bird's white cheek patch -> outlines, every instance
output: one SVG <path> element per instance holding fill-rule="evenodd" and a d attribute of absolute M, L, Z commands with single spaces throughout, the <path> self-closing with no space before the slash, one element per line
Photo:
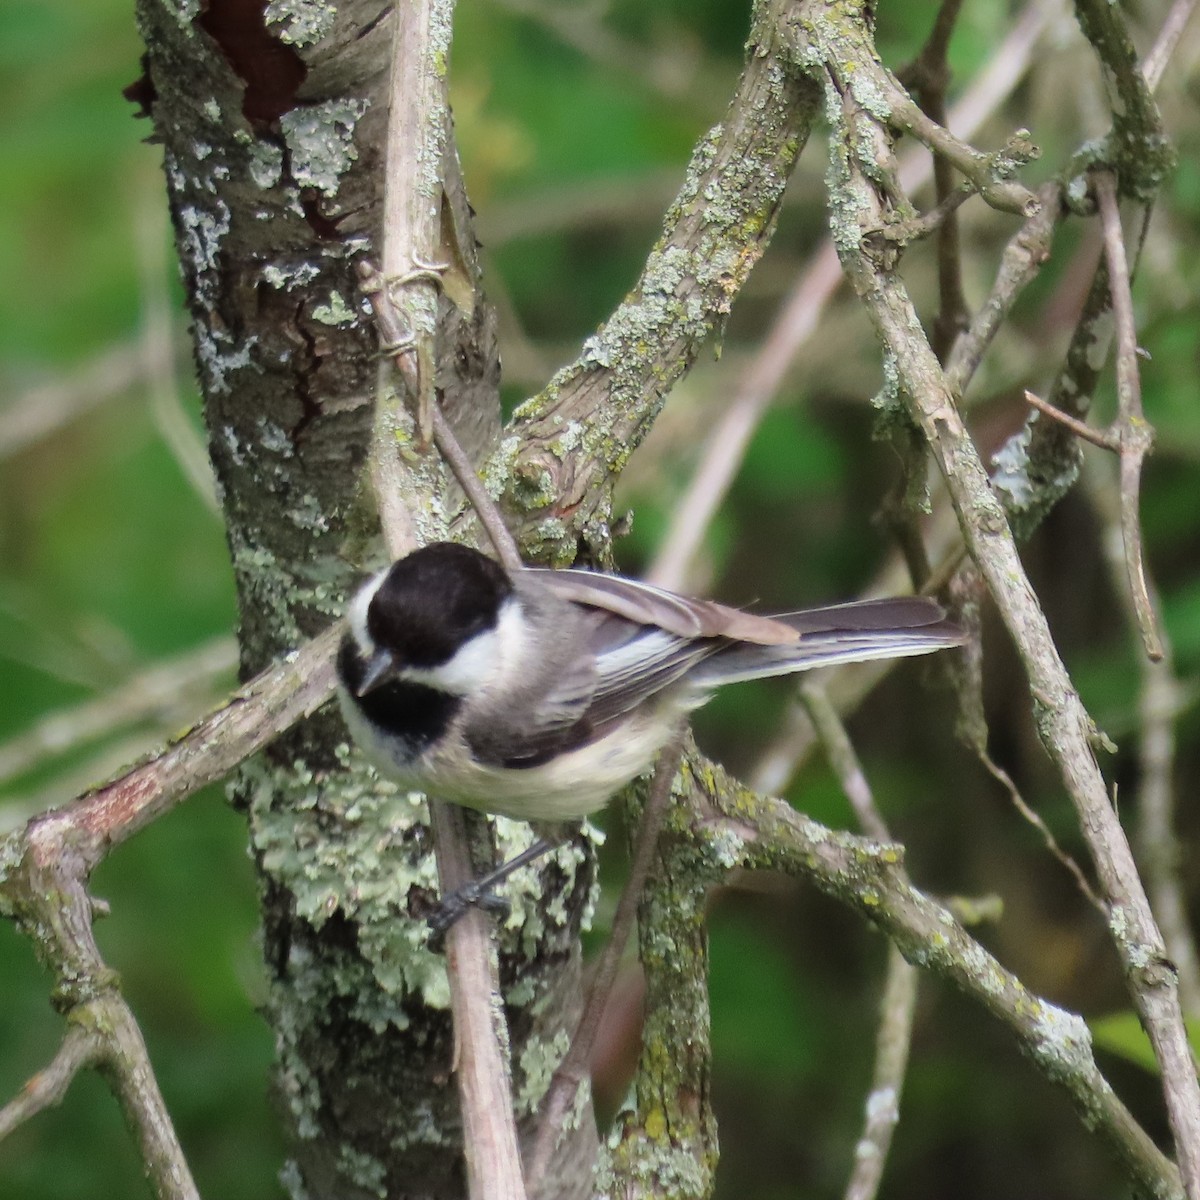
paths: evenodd
<path fill-rule="evenodd" d="M 465 696 L 477 694 L 511 672 L 519 671 L 524 638 L 524 622 L 519 606 L 511 601 L 502 608 L 495 628 L 477 635 L 461 647 L 446 663 L 434 668 L 407 668 L 402 673 L 403 677 L 457 695 Z"/>
<path fill-rule="evenodd" d="M 346 611 L 347 623 L 356 642 L 365 657 L 369 657 L 376 647 L 367 629 L 367 616 L 370 603 L 387 573 L 386 569 L 379 572 L 356 593 Z"/>

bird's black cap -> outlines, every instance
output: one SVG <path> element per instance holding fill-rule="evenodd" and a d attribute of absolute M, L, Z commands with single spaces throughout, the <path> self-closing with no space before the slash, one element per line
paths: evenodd
<path fill-rule="evenodd" d="M 431 543 L 393 564 L 368 605 L 367 630 L 375 645 L 390 651 L 398 664 L 431 669 L 446 662 L 473 636 L 495 626 L 502 603 L 513 591 L 511 581 L 500 565 L 478 551 L 453 543 Z"/>

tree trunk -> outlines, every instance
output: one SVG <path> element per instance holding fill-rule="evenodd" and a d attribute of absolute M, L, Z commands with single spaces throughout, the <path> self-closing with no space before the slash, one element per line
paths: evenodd
<path fill-rule="evenodd" d="M 380 555 L 377 519 L 362 482 L 378 368 L 375 333 L 357 291 L 355 260 L 370 252 L 379 217 L 392 13 L 389 5 L 355 0 L 337 6 L 237 3 L 227 0 L 169 6 L 141 0 L 138 11 L 148 50 L 141 97 L 160 141 L 194 337 L 211 453 L 222 497 L 239 603 L 242 671 L 248 676 L 341 616 L 347 592 Z M 463 1171 L 444 960 L 429 950 L 419 912 L 437 891 L 422 806 L 381 783 L 357 760 L 335 711 L 327 708 L 242 769 L 232 791 L 246 813 L 261 886 L 268 1007 L 279 1051 L 277 1089 L 295 1147 L 284 1177 L 293 1194 L 315 1198 L 452 1197 L 463 1194 Z M 590 887 L 592 860 L 587 856 L 552 918 L 548 906 L 502 949 L 515 1091 L 523 1129 L 580 1007 L 578 926 Z M 437 387 L 460 439 L 478 462 L 499 432 L 498 366 L 492 310 L 481 299 L 469 214 L 456 162 L 449 163 L 446 214 L 467 261 L 456 264 L 469 286 L 442 298 Z M 444 536 L 459 506 L 439 464 L 414 458 L 413 485 L 424 537 Z M 597 1138 L 590 1114 L 560 1147 L 561 1159 L 549 1173 L 556 1196 L 588 1195 Z"/>

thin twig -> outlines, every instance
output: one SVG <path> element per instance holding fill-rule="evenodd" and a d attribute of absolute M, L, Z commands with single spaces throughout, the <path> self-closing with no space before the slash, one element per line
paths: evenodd
<path fill-rule="evenodd" d="M 860 762 L 842 722 L 821 683 L 811 676 L 805 676 L 798 689 L 798 695 L 812 723 L 831 766 L 837 775 L 843 791 L 850 802 L 859 824 L 868 837 L 881 841 L 892 841 L 887 825 L 878 809 Z"/>
<path fill-rule="evenodd" d="M 1029 390 L 1024 390 L 1024 399 L 1028 404 L 1081 438 L 1100 448 L 1112 451 L 1119 451 L 1119 443 L 1110 431 L 1094 429 L 1083 421 L 1061 410 Z"/>
<path fill-rule="evenodd" d="M 1042 186 L 1039 192 L 1039 210 L 1029 217 L 1005 247 L 990 294 L 978 310 L 974 319 L 958 339 L 946 361 L 947 379 L 955 394 L 962 396 L 982 361 L 985 353 L 1012 309 L 1019 295 L 1049 258 L 1052 240 L 1061 216 L 1060 186 L 1056 181 Z"/>
<path fill-rule="evenodd" d="M 876 1037 L 874 1074 L 866 1102 L 864 1128 L 854 1149 L 854 1163 L 844 1194 L 844 1200 L 872 1200 L 877 1195 L 895 1128 L 899 1119 L 899 1098 L 906 1073 L 914 1021 L 919 979 L 917 969 L 908 963 L 894 945 L 889 943 L 884 991 L 880 1004 L 880 1019 Z"/>
<path fill-rule="evenodd" d="M 1103 901 L 1096 893 L 1077 862 L 1060 846 L 1053 833 L 1042 818 L 1024 799 L 1011 776 L 991 758 L 984 746 L 978 746 L 975 751 L 983 766 L 1006 790 L 1015 809 L 1041 836 L 1046 849 L 1071 875 L 1078 889 L 1087 901 L 1102 914 L 1106 916 L 1106 908 Z"/>
<path fill-rule="evenodd" d="M 472 907 L 447 932 L 445 944 L 455 1042 L 454 1069 L 462 1105 L 463 1145 L 471 1200 L 518 1200 L 525 1195 L 505 1048 L 509 1042 L 500 993 L 493 924 L 487 913 Z M 466 825 L 467 813 L 462 807 L 443 801 L 430 801 L 430 813 L 440 886 L 446 896 L 475 878 Z"/>
<path fill-rule="evenodd" d="M 818 327 L 822 312 L 843 280 L 842 268 L 832 241 L 826 240 L 798 277 L 708 441 L 680 502 L 675 506 L 669 527 L 646 577 L 652 582 L 668 588 L 680 589 L 689 585 L 691 568 L 705 534 L 739 470 L 755 428 L 778 393 L 797 354 Z M 1026 7 L 982 74 L 974 81 L 950 112 L 949 123 L 963 138 L 970 138 L 1019 82 L 1028 67 L 1044 26 L 1051 18 L 1054 6 L 1037 0 Z M 916 150 L 900 156 L 898 175 L 901 188 L 911 192 L 928 180 L 932 172 L 930 155 Z"/>
<path fill-rule="evenodd" d="M 1142 71 L 1151 94 L 1156 91 L 1161 81 L 1162 76 L 1187 23 L 1195 9 L 1197 0 L 1175 0 L 1163 23 L 1153 46 L 1142 62 Z"/>
<path fill-rule="evenodd" d="M 100 1058 L 99 1046 L 91 1033 L 78 1025 L 72 1025 L 68 1029 L 53 1060 L 28 1080 L 20 1093 L 0 1109 L 0 1142 L 20 1125 L 38 1113 L 61 1103 L 72 1081 L 81 1069 L 95 1064 Z"/>
<path fill-rule="evenodd" d="M 1036 703 L 1042 740 L 1061 772 L 1109 904 L 1109 922 L 1133 997 L 1162 1069 L 1166 1101 L 1182 1175 L 1191 1196 L 1200 1195 L 1200 1093 L 1183 1024 L 1177 984 L 1126 837 L 1110 801 L 1094 750 L 1095 730 L 1061 662 L 1044 615 L 1027 580 L 1005 517 L 934 355 L 930 349 L 907 291 L 897 276 L 879 271 L 852 238 L 842 238 L 843 260 L 896 367 L 899 383 L 930 443 L 949 488 L 969 548 L 1019 649 Z M 839 221 L 866 230 L 876 228 L 883 219 L 877 196 L 851 152 L 848 131 L 840 130 L 830 142 L 848 185 L 830 199 Z M 830 43 L 826 65 L 834 82 L 829 102 L 844 104 L 840 90 L 860 88 L 864 80 L 840 74 L 837 62 L 865 61 L 875 52 L 863 27 L 833 30 L 828 15 L 815 5 L 804 9 Z M 860 121 L 866 110 L 856 102 Z"/>
<path fill-rule="evenodd" d="M 504 522 L 499 510 L 489 495 L 473 465 L 459 444 L 452 428 L 436 402 L 431 413 L 433 438 L 439 452 L 450 467 L 484 527 L 501 562 L 510 570 L 520 569 L 523 565 L 517 545 Z"/>
<path fill-rule="evenodd" d="M 671 787 L 680 763 L 687 727 L 683 724 L 660 753 L 647 799 L 642 811 L 629 872 L 613 918 L 610 936 L 597 961 L 585 1006 L 565 1056 L 556 1069 L 540 1106 L 537 1135 L 528 1162 L 527 1175 L 535 1191 L 539 1188 L 567 1114 L 584 1078 L 624 949 L 628 941 L 670 801 Z"/>
<path fill-rule="evenodd" d="M 877 1033 L 874 1076 L 865 1107 L 865 1124 L 855 1149 L 854 1161 L 845 1192 L 845 1200 L 872 1200 L 878 1190 L 899 1113 L 899 1099 L 905 1078 L 918 986 L 917 970 L 906 961 L 894 945 L 889 945 L 886 978 Z M 812 721 L 827 758 L 853 808 L 858 821 L 868 838 L 881 842 L 893 841 L 886 822 L 879 810 L 857 754 L 841 720 L 819 681 L 808 675 L 798 688 L 800 699 Z"/>
<path fill-rule="evenodd" d="M 434 367 L 441 275 L 443 168 L 450 121 L 445 88 L 453 0 L 415 0 L 396 8 L 386 143 L 380 276 L 373 277 L 369 264 L 359 264 L 364 288 L 372 302 L 385 351 L 393 358 L 415 414 L 420 444 L 426 444 L 440 432 L 439 445 L 457 472 L 466 460 L 441 418 L 435 393 Z M 456 923 L 447 934 L 446 953 L 452 1012 L 458 1047 L 456 1077 L 462 1110 L 468 1193 L 473 1200 L 523 1200 L 525 1195 L 505 1046 L 497 961 L 489 921 L 477 910 Z M 413 520 L 402 500 L 405 465 L 401 460 L 399 436 L 404 418 L 380 368 L 371 470 L 385 539 L 394 558 L 413 548 Z M 446 895 L 474 876 L 463 811 L 431 797 L 430 808 L 440 885 Z M 475 473 L 468 461 L 460 479 L 466 492 Z M 506 548 L 501 538 L 496 548 L 503 557 Z"/>
<path fill-rule="evenodd" d="M 994 478 L 994 487 L 1002 494 L 1008 517 L 1018 538 L 1027 538 L 1077 478 L 1080 458 L 1076 444 L 1057 422 L 1030 421 L 997 452 L 993 461 L 1002 468 Z M 1106 258 L 1101 257 L 1065 356 L 1050 392 L 1050 402 L 1056 409 L 1081 418 L 1087 415 L 1112 336 L 1111 302 L 1112 294 Z M 1161 80 L 1170 53 L 1177 43 L 1182 23 L 1191 15 L 1192 3 L 1172 6 L 1143 68 L 1147 85 L 1153 90 Z M 1122 158 L 1126 168 L 1139 162 L 1137 149 Z M 1109 10 L 1098 18 L 1103 25 L 1113 18 L 1110 5 L 1099 6 Z M 1118 57 L 1128 53 L 1128 38 L 1122 35 Z M 1076 156 L 1079 161 L 1095 157 L 1085 148 Z M 1089 5 L 1089 22 L 1096 17 L 1095 5 Z M 1070 187 L 1065 178 L 1060 186 Z M 1109 51 L 1096 47 L 1102 55 Z M 1165 139 L 1155 149 L 1162 150 Z"/>
<path fill-rule="evenodd" d="M 889 123 L 915 137 L 933 153 L 941 156 L 970 181 L 986 203 L 995 208 L 1027 217 L 1037 210 L 1038 201 L 1035 194 L 1022 184 L 1001 175 L 1010 168 L 1005 157 L 981 153 L 925 114 L 884 67 L 863 64 L 873 86 L 878 86 L 886 97 L 890 110 Z"/>
<path fill-rule="evenodd" d="M 69 750 L 161 714 L 170 714 L 174 728 L 178 728 L 180 710 L 197 703 L 196 695 L 207 696 L 216 681 L 231 674 L 237 662 L 237 650 L 232 638 L 224 636 L 141 670 L 106 695 L 69 708 L 45 714 L 30 727 L 0 745 L 0 786 Z"/>
<path fill-rule="evenodd" d="M 955 339 L 967 323 L 967 307 L 962 285 L 959 233 L 956 210 L 970 193 L 967 187 L 954 185 L 952 167 L 941 155 L 934 155 L 933 164 L 936 205 L 916 226 L 917 237 L 936 230 L 938 234 L 938 270 L 939 310 L 934 322 L 934 349 L 940 361 L 945 362 Z M 949 84 L 948 47 L 963 0 L 942 0 L 931 34 L 911 67 L 900 75 L 901 82 L 912 87 L 924 112 L 936 123 L 947 127 L 946 96 Z"/>
<path fill-rule="evenodd" d="M 1116 330 L 1116 363 L 1118 410 L 1116 429 L 1120 459 L 1121 522 L 1130 592 L 1147 657 L 1156 662 L 1163 657 L 1162 643 L 1146 577 L 1144 549 L 1139 514 L 1140 481 L 1143 461 L 1153 444 L 1153 430 L 1144 417 L 1137 359 L 1137 341 L 1128 265 L 1120 216 L 1115 175 L 1109 171 L 1097 171 L 1092 178 L 1100 210 Z"/>

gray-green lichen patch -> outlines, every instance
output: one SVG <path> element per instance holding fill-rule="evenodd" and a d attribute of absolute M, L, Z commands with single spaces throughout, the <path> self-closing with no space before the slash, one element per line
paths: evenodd
<path fill-rule="evenodd" d="M 167 0 L 166 9 L 173 14 L 180 27 L 190 34 L 194 32 L 194 23 L 200 11 L 200 0 Z"/>
<path fill-rule="evenodd" d="M 387 1171 L 385 1164 L 375 1157 L 343 1142 L 338 1149 L 339 1174 L 359 1188 L 384 1200 L 388 1194 L 386 1183 Z"/>
<path fill-rule="evenodd" d="M 313 494 L 305 494 L 288 508 L 289 519 L 297 528 L 313 532 L 327 532 L 330 527 L 330 519 L 321 501 Z"/>
<path fill-rule="evenodd" d="M 310 45 L 325 37 L 332 30 L 337 14 L 336 6 L 320 0 L 270 0 L 264 10 L 264 16 L 269 29 L 281 42 L 298 46 Z"/>
<path fill-rule="evenodd" d="M 320 274 L 321 268 L 316 262 L 302 261 L 294 264 L 268 264 L 263 267 L 260 273 L 262 280 L 277 290 L 291 290 L 307 285 Z"/>
<path fill-rule="evenodd" d="M 1029 420 L 996 451 L 992 458 L 993 471 L 991 478 L 993 488 L 1004 498 L 1006 507 L 1020 511 L 1028 508 L 1036 501 L 1036 490 L 1029 476 L 1029 450 L 1033 423 L 1037 418 L 1037 414 L 1032 414 Z"/>
<path fill-rule="evenodd" d="M 334 289 L 331 293 L 328 304 L 317 304 L 312 310 L 313 319 L 323 324 L 338 327 L 342 327 L 355 324 L 358 319 L 358 315 L 346 302 L 340 293 Z"/>
<path fill-rule="evenodd" d="M 285 768 L 246 767 L 237 786 L 249 802 L 254 842 L 264 869 L 280 880 L 295 899 L 296 914 L 317 929 L 337 915 L 355 925 L 357 954 L 347 965 L 344 980 L 333 983 L 343 997 L 351 997 L 355 1017 L 376 1030 L 407 1023 L 401 1005 L 406 997 L 417 994 L 425 1005 L 444 1009 L 450 1004 L 444 959 L 429 948 L 427 927 L 407 918 L 413 888 L 432 896 L 438 891 L 434 861 L 414 847 L 412 830 L 425 816 L 424 799 L 381 779 L 354 754 L 344 756 L 345 772 L 332 782 L 297 761 Z M 364 986 L 363 959 L 368 966 L 374 986 Z"/>
<path fill-rule="evenodd" d="M 292 458 L 295 452 L 291 439 L 287 432 L 279 426 L 260 415 L 255 422 L 258 432 L 258 443 L 262 448 L 286 458 Z"/>
<path fill-rule="evenodd" d="M 528 1115 L 534 1113 L 546 1093 L 554 1073 L 570 1047 L 571 1039 L 568 1031 L 560 1028 L 548 1041 L 536 1037 L 530 1038 L 521 1051 L 518 1064 L 518 1084 L 514 1101 L 517 1115 Z"/>
<path fill-rule="evenodd" d="M 329 569 L 318 560 L 299 563 L 294 573 L 285 568 L 271 551 L 255 541 L 254 531 L 239 523 L 228 527 L 232 561 L 244 598 L 252 599 L 256 611 L 270 615 L 271 626 L 281 645 L 299 646 L 305 639 L 294 614 L 304 611 L 317 611 L 333 616 L 340 615 L 341 580 L 331 580 Z"/>
<path fill-rule="evenodd" d="M 270 190 L 278 184 L 282 176 L 283 160 L 283 148 L 274 143 L 259 139 L 250 146 L 248 161 L 248 172 L 252 181 L 262 190 Z"/>
<path fill-rule="evenodd" d="M 520 937 L 524 954 L 533 955 L 547 929 L 566 927 L 573 915 L 567 910 L 566 901 L 573 889 L 569 886 L 556 890 L 550 897 L 546 894 L 537 869 L 540 863 L 514 872 L 503 885 L 502 895 L 511 907 L 504 926 L 509 935 Z M 499 861 L 507 861 L 524 851 L 534 840 L 533 830 L 527 823 L 496 817 L 494 827 Z M 569 840 L 555 848 L 548 857 L 566 878 L 573 878 L 587 860 L 586 854 L 574 840 Z M 596 843 L 603 837 L 595 827 L 585 822 L 584 833 Z M 590 919 L 592 903 L 586 905 L 585 922 Z M 519 1002 L 510 995 L 506 998 L 511 1005 Z"/>
<path fill-rule="evenodd" d="M 1092 1039 L 1090 1030 L 1081 1016 L 1042 1001 L 1037 1001 L 1033 1021 L 1033 1052 L 1038 1061 L 1045 1067 L 1052 1078 L 1062 1078 L 1076 1068 L 1080 1061 L 1091 1056 Z"/>
<path fill-rule="evenodd" d="M 356 125 L 368 106 L 368 101 L 337 98 L 316 104 L 297 107 L 280 117 L 280 125 L 291 156 L 291 174 L 298 186 L 315 188 L 327 196 L 336 195 L 340 179 L 359 155 L 352 136 Z"/>
<path fill-rule="evenodd" d="M 235 372 L 253 365 L 251 352 L 258 339 L 254 334 L 239 343 L 229 334 L 201 325 L 197 322 L 194 329 L 197 362 L 209 390 L 215 394 L 228 394 L 232 387 L 230 376 Z"/>
<path fill-rule="evenodd" d="M 229 170 L 223 156 L 210 144 L 197 142 L 186 160 L 168 150 L 164 156 L 164 169 L 176 216 L 178 249 L 184 272 L 189 281 L 194 306 L 203 311 L 216 311 L 220 297 L 221 280 L 220 265 L 225 240 L 232 226 L 231 209 L 218 194 L 218 183 L 229 177 Z M 251 352 L 257 340 L 256 335 L 237 335 L 226 326 L 199 320 L 194 329 L 196 356 L 207 392 L 226 395 L 231 389 L 231 374 L 252 365 Z"/>

